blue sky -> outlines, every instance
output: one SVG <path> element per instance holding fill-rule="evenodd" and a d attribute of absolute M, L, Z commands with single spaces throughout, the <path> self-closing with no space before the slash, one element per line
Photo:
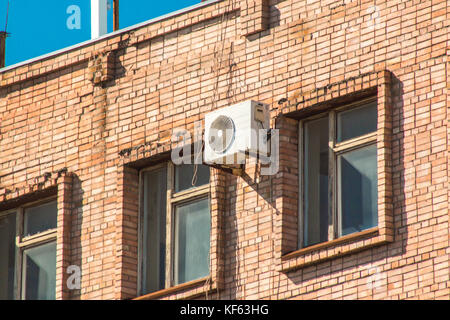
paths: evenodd
<path fill-rule="evenodd" d="M 40 55 L 70 46 L 90 39 L 90 0 L 9 0 L 10 4 L 7 31 L 12 34 L 7 39 L 6 66 L 30 59 Z M 163 1 L 153 0 L 120 0 L 120 28 L 124 28 L 201 2 L 201 0 L 167 0 Z M 73 12 L 67 13 L 67 9 L 72 5 L 78 6 L 80 10 L 80 29 L 68 29 L 67 22 Z M 0 0 L 0 30 L 4 32 L 8 0 Z M 112 32 L 112 9 L 108 13 L 108 20 L 109 24 L 108 31 Z"/>

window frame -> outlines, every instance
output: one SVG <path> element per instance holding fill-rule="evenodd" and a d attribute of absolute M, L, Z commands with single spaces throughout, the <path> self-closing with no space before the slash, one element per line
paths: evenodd
<path fill-rule="evenodd" d="M 289 160 L 281 164 L 279 176 L 274 180 L 280 184 L 279 196 L 281 201 L 277 202 L 277 209 L 280 213 L 276 218 L 275 238 L 278 245 L 275 269 L 286 274 L 292 271 L 305 268 L 309 266 L 317 266 L 326 261 L 330 261 L 352 254 L 393 243 L 396 239 L 394 217 L 394 173 L 393 156 L 395 148 L 394 135 L 395 122 L 392 89 L 397 81 L 394 75 L 389 71 L 384 69 L 373 72 L 327 84 L 326 86 L 302 93 L 290 102 L 289 107 L 282 108 L 281 115 L 275 119 L 275 127 L 281 130 L 280 150 L 295 150 L 296 156 L 284 159 Z M 298 122 L 307 116 L 321 113 L 331 109 L 347 105 L 353 102 L 361 101 L 370 97 L 376 97 L 377 103 L 377 159 L 378 197 L 377 201 L 378 219 L 378 227 L 341 237 L 337 239 L 300 249 L 298 248 L 299 200 L 299 175 L 301 171 L 299 167 L 299 130 Z"/>
<path fill-rule="evenodd" d="M 138 285 L 137 287 L 139 296 L 148 295 L 154 295 L 172 288 L 199 281 L 203 281 L 212 276 L 211 246 L 212 224 L 210 227 L 209 272 L 206 277 L 192 280 L 181 284 L 175 284 L 175 206 L 189 203 L 207 198 L 209 203 L 209 213 L 212 219 L 211 200 L 211 169 L 209 183 L 177 192 L 174 192 L 175 188 L 175 164 L 169 160 L 164 162 L 143 168 L 139 172 L 139 197 L 138 242 Z M 144 227 L 143 220 L 144 222 L 145 209 L 143 205 L 144 198 L 144 173 L 161 169 L 166 168 L 167 177 L 166 192 L 166 229 L 165 280 L 165 287 L 161 290 L 149 292 L 143 292 L 144 254 L 145 254 L 143 244 L 145 240 Z"/>
<path fill-rule="evenodd" d="M 209 184 L 202 187 L 208 186 L 207 193 L 203 190 L 197 190 L 202 193 L 198 193 L 192 197 L 187 198 L 187 195 L 183 195 L 181 199 L 174 200 L 171 206 L 172 210 L 171 215 L 172 213 L 173 222 L 171 226 L 172 233 L 171 236 L 172 250 L 171 254 L 173 265 L 172 263 L 171 274 L 172 275 L 171 280 L 170 287 L 178 285 L 181 285 L 186 282 L 176 283 L 177 259 L 176 240 L 176 225 L 177 227 L 176 218 L 176 207 L 193 203 L 203 200 L 208 199 L 209 213 L 211 217 L 210 201 L 209 192 Z M 209 257 L 208 269 L 209 269 L 208 275 L 205 276 L 209 278 L 211 271 L 211 262 Z M 211 223 L 210 225 L 210 238 L 211 236 Z M 188 281 L 195 281 L 199 279 L 193 279 Z M 205 187 L 201 189 L 206 189 Z M 208 250 L 211 251 L 211 248 Z"/>
<path fill-rule="evenodd" d="M 58 228 L 56 220 L 56 227 L 43 232 L 28 236 L 23 236 L 24 224 L 24 219 L 25 209 L 35 207 L 44 204 L 54 202 L 57 204 L 57 196 L 51 196 L 39 200 L 26 203 L 0 213 L 0 218 L 1 218 L 14 213 L 16 222 L 15 239 L 15 257 L 14 280 L 14 293 L 13 295 L 15 300 L 25 300 L 25 292 L 24 287 L 25 281 L 23 278 L 24 274 L 23 269 L 23 255 L 25 250 L 42 245 L 53 242 L 57 245 L 57 230 Z M 55 285 L 55 298 L 56 296 L 56 291 L 57 287 Z"/>
<path fill-rule="evenodd" d="M 323 244 L 355 234 L 342 235 L 342 228 L 341 197 L 338 188 L 339 179 L 338 164 L 338 157 L 345 153 L 373 145 L 377 146 L 378 128 L 367 134 L 342 141 L 337 143 L 337 113 L 355 109 L 378 101 L 376 97 L 370 97 L 343 105 L 339 107 L 299 120 L 298 125 L 298 158 L 299 172 L 298 176 L 299 192 L 298 204 L 299 202 L 297 249 L 299 250 Z M 305 123 L 314 120 L 328 117 L 328 197 L 329 201 L 328 212 L 328 240 L 312 245 L 305 246 L 304 242 L 305 214 L 305 182 L 304 178 L 305 162 L 305 142 L 304 137 Z M 361 232 L 379 227 L 377 222 L 377 226 L 363 230 Z"/>

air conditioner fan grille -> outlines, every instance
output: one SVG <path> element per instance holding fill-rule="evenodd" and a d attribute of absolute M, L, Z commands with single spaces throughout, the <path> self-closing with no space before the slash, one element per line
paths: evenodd
<path fill-rule="evenodd" d="M 208 140 L 210 147 L 214 152 L 219 153 L 225 153 L 234 141 L 235 135 L 235 126 L 233 120 L 229 117 L 222 115 L 220 115 L 213 121 L 210 127 Z"/>

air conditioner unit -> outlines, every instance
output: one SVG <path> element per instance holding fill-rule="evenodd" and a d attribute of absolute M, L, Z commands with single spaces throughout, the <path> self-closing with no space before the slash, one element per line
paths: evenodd
<path fill-rule="evenodd" d="M 253 155 L 258 154 L 260 150 L 267 153 L 267 135 L 265 134 L 269 128 L 269 105 L 251 100 L 220 109 L 209 113 L 205 115 L 205 137 L 204 135 L 205 146 L 204 160 L 207 163 L 232 165 L 241 163 L 246 154 Z"/>

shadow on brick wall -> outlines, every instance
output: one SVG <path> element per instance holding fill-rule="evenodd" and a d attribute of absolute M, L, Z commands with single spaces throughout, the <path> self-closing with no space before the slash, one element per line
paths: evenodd
<path fill-rule="evenodd" d="M 279 1 L 275 1 L 269 5 L 270 16 L 267 22 L 267 29 L 263 31 L 252 34 L 246 37 L 250 41 L 254 41 L 263 38 L 268 35 L 270 35 L 272 31 L 273 33 L 273 28 L 280 26 L 280 21 L 281 17 L 280 10 L 275 6 L 279 3 L 285 1 L 283 0 L 277 0 Z"/>
<path fill-rule="evenodd" d="M 71 236 L 71 258 L 70 265 L 76 266 L 80 268 L 81 282 L 83 282 L 83 240 L 82 242 L 83 231 L 82 227 L 83 221 L 83 201 L 84 191 L 82 187 L 82 182 L 77 175 L 73 174 L 72 191 L 72 211 L 71 228 L 70 232 Z M 79 300 L 81 296 L 81 289 L 73 289 L 69 291 L 69 299 L 75 300 Z M 86 249 L 87 252 L 90 249 Z M 80 287 L 83 288 L 83 285 Z"/>
<path fill-rule="evenodd" d="M 72 65 L 62 67 L 53 71 L 36 76 L 31 76 L 23 80 L 17 81 L 10 85 L 6 85 L 0 89 L 0 99 L 6 98 L 10 94 L 16 91 L 23 90 L 27 89 L 31 87 L 38 87 L 44 83 L 48 86 L 56 83 L 60 82 L 62 77 L 70 75 L 75 72 L 88 68 L 88 63 L 86 60 L 85 62 L 79 63 Z"/>
<path fill-rule="evenodd" d="M 267 223 L 271 223 L 273 229 L 277 210 L 274 205 L 275 197 L 273 194 L 272 181 L 271 177 L 267 176 L 258 177 L 257 172 L 253 172 L 250 176 L 245 172 L 242 177 L 234 176 L 228 173 L 226 182 L 227 188 L 225 231 L 225 290 L 221 293 L 220 298 L 225 299 L 249 299 L 249 295 L 253 300 L 254 294 L 250 282 L 258 281 L 259 272 L 263 273 L 268 271 L 262 271 L 258 268 L 254 268 L 254 265 L 259 264 L 261 257 L 264 253 L 266 245 L 270 246 L 272 239 L 266 239 L 267 235 L 259 235 L 256 237 L 247 233 L 255 224 L 259 224 L 256 229 L 264 233 L 260 228 L 268 228 Z M 256 250 L 258 253 L 258 262 L 250 261 L 254 258 L 249 258 Z M 266 219 L 272 214 L 272 221 Z M 256 192 L 258 199 L 254 196 Z M 272 266 L 268 268 L 272 271 Z M 243 184 L 248 186 L 242 187 Z"/>
<path fill-rule="evenodd" d="M 237 202 L 238 194 L 238 177 L 227 173 L 226 178 L 226 184 L 227 188 L 225 229 L 225 265 L 224 276 L 225 287 L 224 298 L 221 294 L 221 298 L 228 299 L 235 299 L 244 298 L 237 292 L 243 292 L 242 288 L 245 284 L 245 279 L 241 278 L 243 271 L 243 264 L 240 260 L 240 252 L 242 249 L 240 248 L 239 229 L 238 221 L 239 219 L 238 214 L 239 210 Z"/>
<path fill-rule="evenodd" d="M 1 88 L 0 89 L 0 99 L 6 98 L 8 93 L 8 91 L 7 87 L 3 87 Z"/>

